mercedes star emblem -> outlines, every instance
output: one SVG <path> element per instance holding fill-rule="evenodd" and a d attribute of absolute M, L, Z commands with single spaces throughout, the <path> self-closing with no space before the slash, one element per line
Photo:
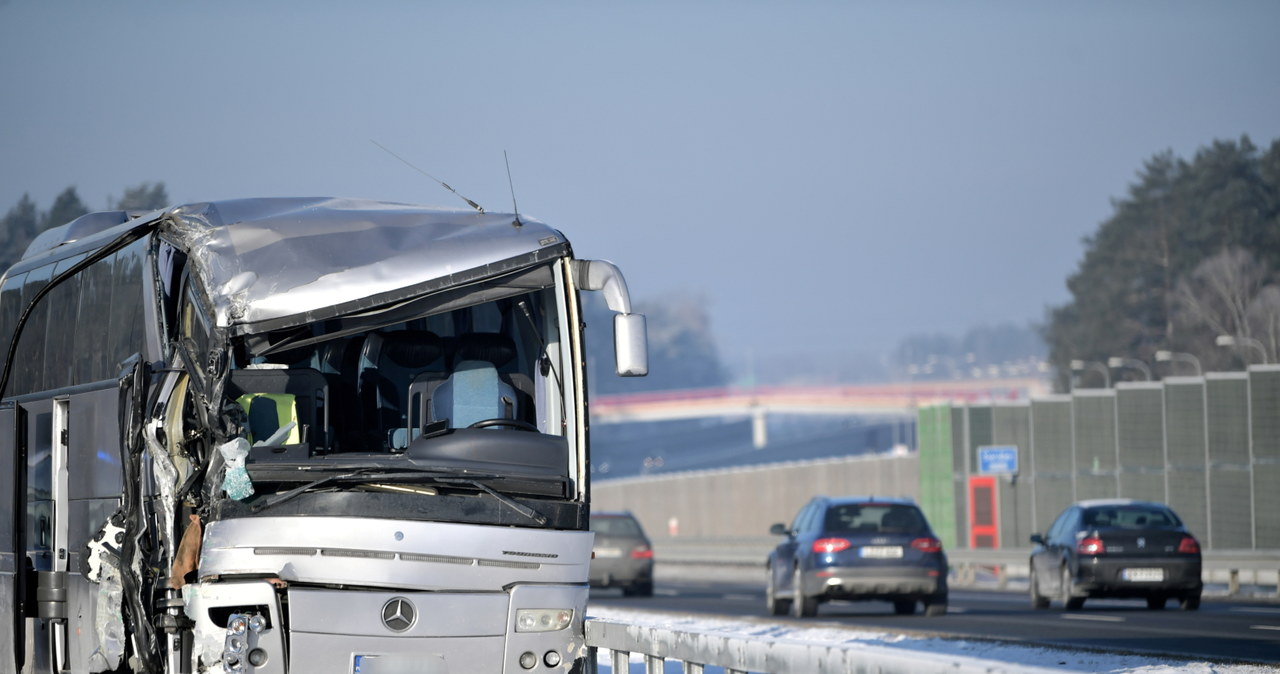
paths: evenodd
<path fill-rule="evenodd" d="M 384 625 L 390 630 L 396 632 L 403 632 L 411 628 L 416 619 L 416 611 L 414 606 L 409 600 L 402 597 L 395 597 L 384 604 L 381 611 L 381 618 Z"/>

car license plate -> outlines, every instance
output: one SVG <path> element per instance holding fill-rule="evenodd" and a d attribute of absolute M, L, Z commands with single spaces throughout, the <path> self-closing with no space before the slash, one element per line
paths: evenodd
<path fill-rule="evenodd" d="M 1164 570 L 1160 568 L 1127 568 L 1121 570 L 1121 579 L 1133 582 L 1159 582 L 1164 580 Z"/>
<path fill-rule="evenodd" d="M 903 555 L 903 550 L 901 546 L 865 546 L 860 549 L 860 557 L 880 559 L 901 558 Z"/>
<path fill-rule="evenodd" d="M 595 557 L 600 558 L 617 558 L 622 556 L 622 550 L 619 548 L 599 548 L 594 551 Z"/>

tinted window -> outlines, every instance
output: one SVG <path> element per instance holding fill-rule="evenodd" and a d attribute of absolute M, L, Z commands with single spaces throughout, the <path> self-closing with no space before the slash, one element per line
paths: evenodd
<path fill-rule="evenodd" d="M 594 532 L 604 535 L 626 537 L 642 537 L 643 533 L 639 525 L 634 519 L 626 517 L 592 517 L 590 521 L 590 529 Z"/>
<path fill-rule="evenodd" d="M 109 363 L 109 358 L 102 339 L 110 322 L 112 307 L 112 259 L 106 259 L 93 264 L 81 273 L 79 317 L 73 340 L 75 380 L 79 383 L 99 381 L 113 377 L 115 373 Z"/>
<path fill-rule="evenodd" d="M 1088 527 L 1141 529 L 1150 528 L 1172 528 L 1180 525 L 1178 518 L 1168 509 L 1150 506 L 1133 504 L 1135 505 L 1108 506 L 1091 508 L 1085 511 L 1084 524 Z"/>
<path fill-rule="evenodd" d="M 49 292 L 44 301 L 49 304 L 46 330 L 44 376 L 40 389 L 51 390 L 66 387 L 73 383 L 71 377 L 74 360 L 72 350 L 74 337 L 78 323 L 77 318 L 81 280 L 78 275 L 62 281 Z M 54 270 L 54 277 L 58 276 L 83 259 L 83 255 L 59 261 Z"/>
<path fill-rule="evenodd" d="M 1061 543 L 1071 543 L 1080 520 L 1078 508 L 1072 507 L 1063 513 L 1050 531 L 1049 538 L 1050 541 Z"/>
<path fill-rule="evenodd" d="M 0 294 L 0 356 L 7 356 L 14 330 L 23 307 L 22 300 L 22 288 L 26 278 L 26 273 L 6 279 Z M 12 374 L 8 392 L 13 392 L 15 383 L 12 379 L 16 372 Z M 16 369 L 17 360 L 14 364 Z"/>
<path fill-rule="evenodd" d="M 845 504 L 833 506 L 827 510 L 823 525 L 825 531 L 831 533 L 924 533 L 928 528 L 923 516 L 915 506 L 896 504 Z"/>
<path fill-rule="evenodd" d="M 109 341 L 111 356 L 108 366 L 114 375 L 118 365 L 129 356 L 142 350 L 143 290 L 142 272 L 147 239 L 142 239 L 117 253 L 114 257 L 112 303 L 110 320 Z"/>
<path fill-rule="evenodd" d="M 810 502 L 799 512 L 795 521 L 792 526 L 792 530 L 796 532 L 806 531 L 810 526 L 813 519 L 813 514 L 820 506 L 815 502 Z"/>
<path fill-rule="evenodd" d="M 43 372 L 45 348 L 45 335 L 49 305 L 48 301 L 43 301 L 36 305 L 29 315 L 18 341 L 18 348 L 13 366 L 16 371 L 16 377 L 11 381 L 10 388 L 6 395 L 21 394 L 39 390 L 43 382 Z M 48 285 L 52 272 L 52 266 L 46 266 L 30 271 L 27 276 L 27 282 L 23 290 L 21 303 L 24 310 L 38 292 Z"/>

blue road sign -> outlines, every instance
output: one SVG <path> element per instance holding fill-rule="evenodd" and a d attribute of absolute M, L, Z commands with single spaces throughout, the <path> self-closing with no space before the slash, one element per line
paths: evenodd
<path fill-rule="evenodd" d="M 1009 445 L 1007 446 L 982 446 L 978 448 L 979 468 L 979 473 L 986 474 L 1018 474 L 1018 454 L 1016 446 Z"/>

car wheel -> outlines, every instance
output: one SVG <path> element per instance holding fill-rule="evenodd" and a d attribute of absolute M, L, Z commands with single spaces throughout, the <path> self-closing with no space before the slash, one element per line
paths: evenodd
<path fill-rule="evenodd" d="M 1068 567 L 1063 565 L 1061 576 L 1061 598 L 1066 610 L 1078 610 L 1083 607 L 1085 599 L 1084 597 L 1073 596 L 1072 592 L 1073 582 L 1072 576 Z"/>
<path fill-rule="evenodd" d="M 1167 598 L 1163 596 L 1148 596 L 1146 599 L 1148 609 L 1153 610 L 1160 610 L 1165 609 Z"/>
<path fill-rule="evenodd" d="M 1180 608 L 1187 611 L 1193 611 L 1199 609 L 1201 599 L 1199 595 L 1191 595 L 1180 598 Z"/>
<path fill-rule="evenodd" d="M 1033 564 L 1030 569 L 1029 580 L 1029 593 L 1031 606 L 1035 609 L 1046 609 L 1050 606 L 1050 601 L 1049 597 L 1042 595 L 1040 591 L 1037 574 Z"/>
<path fill-rule="evenodd" d="M 778 598 L 777 591 L 773 570 L 770 566 L 767 571 L 768 575 L 766 590 L 766 603 L 769 614 L 773 616 L 782 616 L 787 614 L 791 607 L 791 600 Z"/>
<path fill-rule="evenodd" d="M 627 593 L 631 596 L 638 596 L 649 597 L 653 595 L 653 585 L 652 580 L 648 582 L 639 582 L 630 587 Z"/>
<path fill-rule="evenodd" d="M 916 605 L 916 600 L 896 600 L 893 602 L 895 615 L 911 615 L 915 613 Z"/>
<path fill-rule="evenodd" d="M 924 601 L 924 614 L 928 617 L 936 617 L 946 615 L 948 607 L 948 598 L 946 594 L 932 596 Z"/>
<path fill-rule="evenodd" d="M 793 585 L 793 595 L 792 612 L 795 617 L 811 617 L 816 615 L 818 602 L 816 597 L 807 596 L 803 591 L 802 580 L 802 572 L 797 564 Z"/>

